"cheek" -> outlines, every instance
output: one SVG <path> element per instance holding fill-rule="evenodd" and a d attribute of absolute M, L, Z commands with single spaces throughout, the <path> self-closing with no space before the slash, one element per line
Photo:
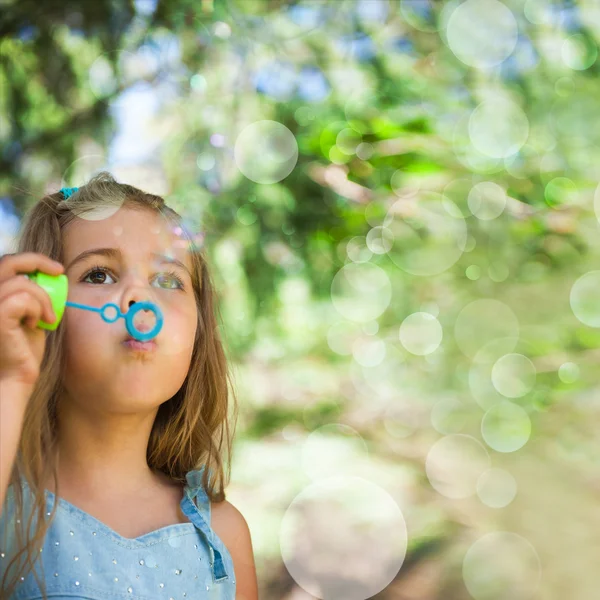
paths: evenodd
<path fill-rule="evenodd" d="M 92 360 L 97 360 L 108 353 L 120 335 L 125 334 L 125 325 L 118 322 L 111 324 L 104 322 L 100 314 L 70 307 L 64 319 L 64 332 L 65 354 L 67 361 L 72 364 L 79 364 L 88 363 Z"/>
<path fill-rule="evenodd" d="M 169 343 L 173 348 L 183 352 L 191 351 L 194 342 L 197 326 L 197 314 L 195 306 L 191 307 L 187 306 L 174 309 L 170 312 L 168 322 L 166 319 L 163 329 L 167 329 L 164 336 L 169 338 Z"/>

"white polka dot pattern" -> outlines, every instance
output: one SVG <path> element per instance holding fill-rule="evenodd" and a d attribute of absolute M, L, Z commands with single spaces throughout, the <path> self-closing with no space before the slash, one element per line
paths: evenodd
<path fill-rule="evenodd" d="M 223 543 L 210 526 L 210 503 L 201 482 L 202 469 L 188 472 L 181 509 L 191 521 L 167 526 L 134 539 L 124 538 L 98 520 L 60 497 L 56 515 L 40 550 L 46 588 L 53 600 L 103 600 L 107 599 L 164 600 L 187 598 L 191 600 L 235 600 L 235 577 L 231 555 Z M 15 530 L 17 525 L 13 518 L 12 489 L 8 490 L 0 521 L 0 579 L 15 551 Z M 37 600 L 42 597 L 32 572 L 19 581 L 16 591 L 9 600 Z M 30 513 L 31 497 L 28 485 L 24 482 L 25 515 Z M 56 499 L 53 492 L 46 491 L 48 516 Z M 36 562 L 36 571 L 41 578 L 40 566 Z"/>

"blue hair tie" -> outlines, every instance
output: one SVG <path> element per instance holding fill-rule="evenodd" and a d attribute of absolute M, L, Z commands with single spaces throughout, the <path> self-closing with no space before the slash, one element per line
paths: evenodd
<path fill-rule="evenodd" d="M 73 193 L 74 193 L 80 188 L 76 187 L 72 187 L 74 188 L 61 188 L 60 192 L 61 192 L 65 200 L 71 197 Z"/>

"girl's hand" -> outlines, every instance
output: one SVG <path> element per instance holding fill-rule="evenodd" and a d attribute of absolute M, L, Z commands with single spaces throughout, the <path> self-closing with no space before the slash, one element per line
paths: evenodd
<path fill-rule="evenodd" d="M 63 265 L 40 253 L 26 252 L 3 255 L 0 259 L 0 381 L 4 384 L 13 382 L 18 385 L 33 388 L 38 379 L 45 348 L 46 330 L 37 327 L 37 323 L 40 319 L 50 323 L 56 321 L 50 298 L 44 289 L 22 274 L 41 271 L 51 275 L 60 275 L 64 269 Z"/>

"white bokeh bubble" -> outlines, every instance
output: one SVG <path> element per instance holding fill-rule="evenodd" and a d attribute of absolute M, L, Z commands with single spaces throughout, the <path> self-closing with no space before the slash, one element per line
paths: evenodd
<path fill-rule="evenodd" d="M 529 121 L 522 109 L 514 102 L 505 98 L 500 98 L 484 101 L 477 106 L 469 118 L 468 130 L 471 142 L 476 149 L 483 154 L 492 158 L 503 159 L 517 153 L 527 140 L 529 135 Z"/>
<path fill-rule="evenodd" d="M 472 496 L 476 493 L 476 485 L 481 474 L 489 468 L 490 464 L 489 456 L 484 446 L 477 440 L 470 436 L 462 434 L 453 434 L 440 439 L 432 446 L 427 455 L 426 462 L 426 474 L 433 488 L 444 496 L 453 499 L 466 498 Z"/>
<path fill-rule="evenodd" d="M 578 380 L 580 375 L 580 371 L 579 367 L 576 363 L 570 362 L 566 362 L 561 365 L 558 370 L 558 375 L 561 381 L 568 384 L 573 383 Z"/>
<path fill-rule="evenodd" d="M 336 139 L 336 145 L 341 152 L 350 156 L 355 154 L 358 146 L 362 140 L 362 135 L 357 131 L 352 128 L 345 128 L 338 133 Z"/>
<path fill-rule="evenodd" d="M 358 158 L 365 161 L 369 160 L 372 156 L 374 152 L 374 148 L 372 144 L 364 142 L 357 146 L 356 150 L 356 154 Z"/>
<path fill-rule="evenodd" d="M 440 346 L 443 336 L 442 326 L 434 316 L 426 312 L 417 312 L 410 315 L 403 320 L 399 330 L 399 338 L 405 349 L 413 354 L 422 356 L 433 353 Z"/>
<path fill-rule="evenodd" d="M 518 179 L 525 179 L 529 177 L 531 172 L 539 163 L 540 159 L 539 152 L 527 143 L 517 153 L 509 156 L 504 159 L 504 165 L 507 173 Z"/>
<path fill-rule="evenodd" d="M 113 171 L 105 156 L 101 154 L 89 154 L 81 157 L 72 162 L 63 173 L 61 181 L 61 187 L 80 187 L 84 185 L 94 176 L 103 171 Z M 108 219 L 119 210 L 122 204 L 115 204 L 111 202 L 111 205 L 100 205 L 92 210 L 80 211 L 74 206 L 73 211 L 79 218 L 90 221 L 98 221 Z"/>
<path fill-rule="evenodd" d="M 363 323 L 378 318 L 387 308 L 391 300 L 392 292 L 391 284 L 387 273 L 381 268 L 371 263 L 348 263 L 337 272 L 332 281 L 331 290 L 331 299 L 334 306 L 339 313 L 350 321 Z"/>
<path fill-rule="evenodd" d="M 240 171 L 249 179 L 257 183 L 268 184 L 279 182 L 290 174 L 296 165 L 298 157 L 298 146 L 295 138 L 291 131 L 281 123 L 270 120 L 263 120 L 252 123 L 244 128 L 237 137 L 234 150 L 235 162 Z"/>
<path fill-rule="evenodd" d="M 507 399 L 495 387 L 492 380 L 492 370 L 495 364 L 499 359 L 515 350 L 519 343 L 519 339 L 516 337 L 502 338 L 495 339 L 481 347 L 472 359 L 468 374 L 468 383 L 471 394 L 481 408 L 486 410 Z"/>
<path fill-rule="evenodd" d="M 559 209 L 571 205 L 577 204 L 578 190 L 577 185 L 571 179 L 564 177 L 555 177 L 546 184 L 544 191 L 544 197 L 548 205 L 553 208 Z"/>
<path fill-rule="evenodd" d="M 295 497 L 286 511 L 282 520 L 279 538 L 282 559 L 290 575 L 303 590 L 322 600 L 366 600 L 387 587 L 397 574 L 405 559 L 407 547 L 407 529 L 403 515 L 395 500 L 381 487 L 362 478 L 341 476 L 318 480 L 307 487 Z"/>
<path fill-rule="evenodd" d="M 514 350 L 519 343 L 518 330 L 513 330 L 511 335 L 504 337 L 500 336 L 492 337 L 480 347 L 472 358 L 472 363 L 490 364 L 490 369 L 498 359 Z"/>
<path fill-rule="evenodd" d="M 505 353 L 510 352 L 514 347 L 514 341 L 519 335 L 519 323 L 514 313 L 506 304 L 494 299 L 479 299 L 473 301 L 463 308 L 456 318 L 454 331 L 455 339 L 460 349 L 466 356 L 473 358 L 481 348 L 495 340 L 506 340 L 507 344 L 500 342 L 502 348 L 508 348 Z"/>
<path fill-rule="evenodd" d="M 382 204 L 381 199 L 373 199 L 365 204 L 363 215 L 366 223 L 372 227 L 380 226 L 387 228 L 393 217 L 388 214 L 384 215 L 383 212 L 387 208 Z"/>
<path fill-rule="evenodd" d="M 529 439 L 531 434 L 531 421 L 526 411 L 521 407 L 508 401 L 503 401 L 489 409 L 485 414 L 482 420 L 481 427 L 482 436 L 487 445 L 498 452 L 507 453 L 513 452 L 523 447 Z"/>
<path fill-rule="evenodd" d="M 92 177 L 102 171 L 108 169 L 108 162 L 106 158 L 103 154 L 90 154 L 81 157 L 72 162 L 62 174 L 61 183 L 61 187 L 79 187 L 85 184 Z"/>
<path fill-rule="evenodd" d="M 479 406 L 486 410 L 506 399 L 504 398 L 493 385 L 491 375 L 493 363 L 485 362 L 478 362 L 473 360 L 468 372 L 468 380 L 469 390 Z"/>
<path fill-rule="evenodd" d="M 512 353 L 502 357 L 493 365 L 491 376 L 494 387 L 499 393 L 508 398 L 518 398 L 523 396 L 529 392 L 534 387 L 536 379 L 536 369 L 531 360 L 522 354 Z"/>
<path fill-rule="evenodd" d="M 492 158 L 481 153 L 471 144 L 470 144 L 461 151 L 455 151 L 456 158 L 471 172 L 488 176 L 500 172 L 504 169 L 502 160 L 498 158 Z"/>
<path fill-rule="evenodd" d="M 385 254 L 392 248 L 394 239 L 391 231 L 386 226 L 375 226 L 367 233 L 366 240 L 367 247 L 375 254 Z"/>
<path fill-rule="evenodd" d="M 88 71 L 89 83 L 89 87 L 93 94 L 98 98 L 103 98 L 113 94 L 116 90 L 118 85 L 113 66 L 106 55 L 101 55 L 93 62 Z"/>
<path fill-rule="evenodd" d="M 209 171 L 215 166 L 216 162 L 214 154 L 207 152 L 203 152 L 198 155 L 197 160 L 197 165 L 200 170 L 205 171 Z"/>
<path fill-rule="evenodd" d="M 458 209 L 460 215 L 464 217 L 471 215 L 471 211 L 468 205 L 468 199 L 470 191 L 473 187 L 473 180 L 465 177 L 451 180 L 443 189 L 443 199 L 442 201 L 447 207 L 448 212 Z M 452 202 L 446 205 L 448 199 Z"/>
<path fill-rule="evenodd" d="M 363 324 L 362 325 L 361 329 L 363 333 L 369 336 L 373 336 L 378 333 L 379 329 L 379 325 L 378 321 L 374 320 L 371 321 Z"/>
<path fill-rule="evenodd" d="M 402 169 L 397 169 L 392 175 L 390 179 L 390 185 L 394 193 L 401 198 L 407 198 L 415 196 L 418 192 L 420 188 L 420 184 L 419 183 L 409 179 L 406 172 Z"/>
<path fill-rule="evenodd" d="M 497 184 L 492 182 L 480 182 L 471 189 L 468 196 L 468 205 L 471 212 L 474 216 L 481 220 L 491 220 L 496 218 L 501 215 L 505 208 L 507 199 L 505 190 Z"/>
<path fill-rule="evenodd" d="M 598 56 L 598 51 L 595 43 L 590 43 L 583 34 L 578 33 L 571 36 L 564 41 L 561 50 L 562 59 L 567 66 L 574 70 L 585 70 L 595 63 Z"/>
<path fill-rule="evenodd" d="M 518 37 L 518 28 L 516 19 L 510 9 L 497 0 L 467 0 L 454 9 L 447 21 L 446 30 L 446 40 L 451 50 L 459 60 L 469 66 L 482 69 L 490 68 L 504 61 L 515 49 Z"/>
<path fill-rule="evenodd" d="M 431 423 L 435 430 L 442 434 L 447 435 L 460 433 L 464 427 L 466 422 L 466 411 L 467 407 L 457 399 L 453 398 L 442 398 L 432 407 L 431 414 Z"/>
<path fill-rule="evenodd" d="M 372 250 L 367 246 L 366 236 L 354 236 L 345 244 L 345 253 L 351 261 L 357 263 L 368 262 L 371 258 L 373 254 Z"/>
<path fill-rule="evenodd" d="M 301 458 L 304 471 L 310 479 L 315 480 L 324 477 L 343 474 L 350 475 L 358 459 L 368 456 L 368 448 L 364 440 L 356 430 L 349 426 L 339 423 L 329 423 L 314 430 L 306 437 L 302 447 Z"/>
<path fill-rule="evenodd" d="M 475 281 L 479 279 L 481 275 L 481 267 L 478 266 L 480 265 L 470 265 L 465 271 L 466 276 L 471 280 Z"/>
<path fill-rule="evenodd" d="M 115 159 L 109 162 L 103 154 L 87 154 L 75 160 L 65 170 L 61 179 L 61 187 L 80 187 L 88 183 L 91 178 L 103 171 L 109 172 L 117 182 L 131 185 L 144 190 L 151 189 L 158 194 L 164 196 L 170 192 L 163 170 L 159 164 L 153 161 L 141 163 L 133 163 Z M 86 215 L 82 213 L 77 216 L 91 220 L 107 218 L 117 210 L 121 204 L 108 207 L 99 207 Z M 185 211 L 180 209 L 180 213 Z"/>
<path fill-rule="evenodd" d="M 107 168 L 117 181 L 136 187 L 142 190 L 150 190 L 154 193 L 161 196 L 166 196 L 171 193 L 171 189 L 162 166 L 159 162 L 152 160 L 136 164 L 123 159 L 117 161 L 113 161 Z M 200 208 L 194 207 L 187 210 L 184 209 L 180 212 L 201 212 Z"/>
<path fill-rule="evenodd" d="M 567 97 L 571 95 L 575 90 L 575 84 L 572 77 L 562 77 L 557 79 L 554 87 L 557 94 L 562 97 Z"/>
<path fill-rule="evenodd" d="M 498 468 L 491 468 L 483 473 L 478 480 L 477 485 L 477 493 L 483 504 L 492 508 L 503 508 L 513 501 L 517 492 L 517 486 L 515 478 L 506 470 Z"/>
<path fill-rule="evenodd" d="M 465 554 L 462 571 L 463 579 L 469 593 L 476 600 L 525 600 L 533 598 L 541 580 L 541 565 L 539 557 L 535 549 L 528 540 L 517 534 L 510 532 L 499 531 L 486 534 L 476 541 Z"/>
<path fill-rule="evenodd" d="M 576 280 L 571 289 L 570 294 L 570 306 L 576 318 L 581 322 L 591 327 L 600 327 L 600 270 L 588 272 Z"/>
<path fill-rule="evenodd" d="M 364 367 L 373 367 L 379 364 L 384 360 L 386 353 L 386 345 L 384 340 L 371 335 L 365 335 L 356 339 L 353 345 L 352 353 L 355 361 Z"/>
<path fill-rule="evenodd" d="M 395 246 L 387 253 L 391 260 L 402 270 L 412 275 L 425 276 L 437 275 L 445 271 L 455 264 L 463 254 L 467 240 L 467 226 L 458 209 L 449 209 L 452 203 L 447 197 L 443 203 L 443 195 L 433 192 L 420 192 L 418 201 L 406 199 L 397 200 L 388 211 L 393 217 L 388 226 L 393 236 Z"/>

